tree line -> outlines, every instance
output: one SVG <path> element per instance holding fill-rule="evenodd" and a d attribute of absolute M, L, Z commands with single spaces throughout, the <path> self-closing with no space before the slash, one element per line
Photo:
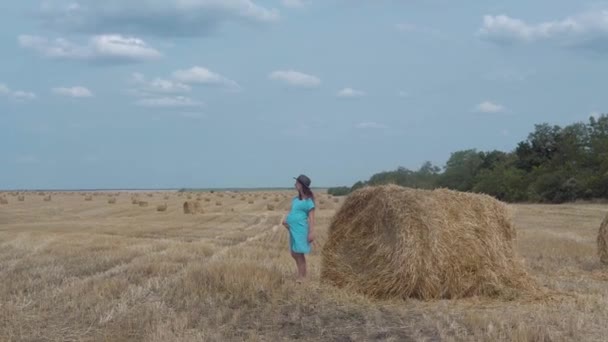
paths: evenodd
<path fill-rule="evenodd" d="M 345 195 L 361 187 L 388 184 L 396 184 L 407 187 L 424 189 L 447 188 L 455 190 L 488 194 L 506 202 L 526 202 L 559 203 L 581 199 L 608 199 L 608 115 L 604 114 L 596 118 L 592 116 L 587 123 L 581 122 L 562 127 L 545 123 L 536 125 L 525 141 L 519 142 L 514 150 L 510 152 L 496 151 L 480 151 L 473 149 L 453 152 L 443 168 L 426 161 L 419 170 L 411 170 L 401 167 L 396 170 L 376 173 L 368 181 L 360 181 L 350 187 L 329 188 L 328 192 L 335 196 Z"/>

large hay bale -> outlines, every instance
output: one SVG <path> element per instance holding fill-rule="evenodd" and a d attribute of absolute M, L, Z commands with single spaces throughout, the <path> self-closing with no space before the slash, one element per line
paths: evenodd
<path fill-rule="evenodd" d="M 7 205 L 9 203 L 7 199 L 3 197 L 0 197 L 0 205 Z"/>
<path fill-rule="evenodd" d="M 48 195 L 44 197 L 43 196 L 43 201 L 48 202 L 49 202 L 53 199 L 52 198 L 50 194 Z"/>
<path fill-rule="evenodd" d="M 139 200 L 137 198 L 133 198 L 131 199 L 132 203 L 132 204 L 137 205 L 139 204 Z"/>
<path fill-rule="evenodd" d="M 222 206 L 222 202 L 220 201 L 218 201 L 214 204 L 217 206 Z"/>
<path fill-rule="evenodd" d="M 597 239 L 598 252 L 600 259 L 601 263 L 608 265 L 608 214 L 607 214 L 600 226 Z"/>
<path fill-rule="evenodd" d="M 84 197 L 84 200 L 87 201 L 92 201 L 93 197 L 90 195 L 88 195 Z"/>
<path fill-rule="evenodd" d="M 267 210 L 272 211 L 276 210 L 275 209 L 275 206 L 271 204 L 268 204 L 267 206 Z"/>
<path fill-rule="evenodd" d="M 117 200 L 116 199 L 115 197 L 110 197 L 108 200 L 108 204 L 115 204 Z"/>
<path fill-rule="evenodd" d="M 322 251 L 321 279 L 334 285 L 379 298 L 406 298 L 413 297 L 422 299 L 459 298 L 480 295 L 511 298 L 521 292 L 533 291 L 537 288 L 534 282 L 527 274 L 513 247 L 516 235 L 507 206 L 489 196 L 457 192 L 448 190 L 417 190 L 390 185 L 364 188 L 351 194 L 335 216 L 328 231 L 328 239 Z"/>
<path fill-rule="evenodd" d="M 165 204 L 159 205 L 157 207 L 157 211 L 160 212 L 164 212 L 166 211 L 168 207 L 166 203 Z"/>
<path fill-rule="evenodd" d="M 146 201 L 139 201 L 138 204 L 140 207 L 146 207 L 148 206 L 148 202 Z"/>
<path fill-rule="evenodd" d="M 25 196 L 23 195 L 19 195 L 18 197 L 18 201 L 22 202 L 25 201 Z"/>
<path fill-rule="evenodd" d="M 183 205 L 183 208 L 184 214 L 193 214 L 202 213 L 203 211 L 201 207 L 199 202 L 195 201 L 185 201 Z"/>

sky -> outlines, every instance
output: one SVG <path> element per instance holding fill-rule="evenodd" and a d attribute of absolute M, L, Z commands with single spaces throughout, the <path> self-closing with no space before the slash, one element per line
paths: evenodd
<path fill-rule="evenodd" d="M 533 0 L 455 2 L 450 0 L 105 0 L 26 0 L 0 3 L 0 189 L 27 189 L 292 187 L 294 177 L 304 172 L 318 187 L 346 185 L 369 178 L 372 174 L 401 166 L 416 170 L 427 160 L 442 167 L 453 151 L 469 149 L 510 151 L 540 123 L 567 125 L 608 111 L 605 81 L 608 75 L 608 3 L 595 1 Z"/>

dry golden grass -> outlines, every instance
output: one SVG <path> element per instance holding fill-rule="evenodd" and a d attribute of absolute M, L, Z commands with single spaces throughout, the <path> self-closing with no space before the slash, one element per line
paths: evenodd
<path fill-rule="evenodd" d="M 321 249 L 327 238 L 327 232 L 334 210 L 317 211 L 317 240 L 308 259 L 310 280 L 299 285 L 291 278 L 295 267 L 288 251 L 288 234 L 280 224 L 293 194 L 287 191 L 275 211 L 266 211 L 266 204 L 247 205 L 238 199 L 224 199 L 225 211 L 183 216 L 180 196 L 171 196 L 166 213 L 160 215 L 136 208 L 125 200 L 109 207 L 102 200 L 83 205 L 81 196 L 56 192 L 52 202 L 34 201 L 11 202 L 0 210 L 0 341 L 288 341 L 293 340 L 316 341 L 605 341 L 608 331 L 608 268 L 598 261 L 596 243 L 598 228 L 605 215 L 605 205 L 512 205 L 518 237 L 514 248 L 524 258 L 531 275 L 555 294 L 542 300 L 497 300 L 480 297 L 466 299 L 421 301 L 416 299 L 381 301 L 346 292 L 320 282 Z M 160 195 L 149 200 L 151 205 L 163 204 Z"/>

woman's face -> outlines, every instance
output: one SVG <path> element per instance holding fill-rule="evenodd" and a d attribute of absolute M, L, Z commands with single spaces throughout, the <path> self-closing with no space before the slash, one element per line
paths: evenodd
<path fill-rule="evenodd" d="M 295 188 L 299 191 L 303 190 L 302 189 L 302 186 L 297 180 L 295 183 Z"/>

